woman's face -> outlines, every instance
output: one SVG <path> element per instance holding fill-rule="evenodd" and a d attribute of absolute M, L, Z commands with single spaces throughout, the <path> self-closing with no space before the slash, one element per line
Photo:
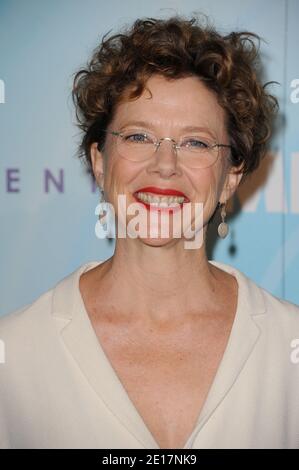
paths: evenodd
<path fill-rule="evenodd" d="M 118 155 L 115 143 L 116 137 L 108 133 L 103 152 L 99 152 L 95 144 L 92 145 L 91 154 L 93 169 L 98 184 L 104 188 L 106 199 L 113 204 L 117 217 L 117 196 L 123 193 L 126 197 L 127 206 L 131 203 L 136 203 L 134 193 L 141 188 L 150 186 L 175 189 L 185 194 L 191 203 L 199 202 L 203 204 L 203 226 L 206 227 L 209 220 L 213 213 L 218 202 L 222 203 L 229 199 L 237 187 L 242 176 L 234 173 L 228 162 L 230 148 L 219 148 L 219 157 L 213 165 L 206 168 L 196 169 L 186 166 L 182 158 L 177 157 L 170 141 L 163 140 L 157 152 L 149 159 L 141 162 L 130 161 Z M 206 135 L 212 137 L 215 142 L 229 145 L 229 139 L 225 123 L 225 113 L 218 103 L 213 93 L 195 76 L 177 79 L 171 81 L 159 75 L 154 75 L 148 80 L 146 88 L 140 97 L 132 101 L 122 101 L 116 108 L 114 117 L 107 130 L 141 129 L 150 132 L 159 138 L 170 137 L 178 141 L 180 137 L 186 135 L 185 127 L 196 127 L 203 128 Z M 156 245 L 166 244 L 171 241 L 179 244 L 180 238 L 172 239 L 170 230 L 170 237 L 162 239 L 143 238 L 145 243 Z M 127 222 L 133 217 L 127 215 Z M 143 122 L 142 126 L 136 122 Z"/>

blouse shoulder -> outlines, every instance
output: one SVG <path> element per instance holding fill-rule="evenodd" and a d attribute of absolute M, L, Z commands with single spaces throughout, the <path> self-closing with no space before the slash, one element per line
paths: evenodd
<path fill-rule="evenodd" d="M 267 311 L 270 315 L 270 319 L 276 321 L 281 324 L 289 325 L 290 328 L 295 327 L 298 335 L 299 331 L 299 306 L 292 302 L 284 299 L 271 293 L 265 288 L 259 287 L 265 300 L 265 303 Z"/>
<path fill-rule="evenodd" d="M 243 307 L 247 308 L 251 316 L 258 316 L 261 314 L 266 314 L 265 318 L 268 318 L 271 323 L 285 324 L 290 330 L 294 325 L 298 330 L 299 314 L 299 305 L 273 294 L 267 289 L 262 286 L 240 270 L 233 266 L 216 261 L 209 261 L 213 264 L 231 274 L 235 276 L 239 285 L 239 291 L 241 294 Z"/>
<path fill-rule="evenodd" d="M 51 301 L 54 288 L 51 288 L 39 296 L 32 302 L 21 307 L 11 312 L 0 317 L 0 338 L 5 334 L 9 334 L 10 330 L 14 335 L 19 331 L 24 331 L 24 328 L 34 328 L 39 320 L 43 317 L 50 314 L 51 310 Z"/>
<path fill-rule="evenodd" d="M 88 269 L 100 263 L 96 261 L 82 264 L 73 271 L 62 278 L 53 286 L 39 296 L 32 302 L 12 312 L 0 317 L 0 338 L 11 333 L 15 335 L 18 333 L 23 334 L 27 331 L 31 335 L 35 333 L 41 334 L 53 321 L 59 322 L 60 318 L 64 322 L 71 318 L 71 314 L 76 294 L 77 296 L 78 281 L 80 274 L 87 269 Z M 56 315 L 58 309 L 62 316 Z"/>

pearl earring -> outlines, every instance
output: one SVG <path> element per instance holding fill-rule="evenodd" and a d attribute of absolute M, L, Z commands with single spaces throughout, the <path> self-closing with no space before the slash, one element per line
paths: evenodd
<path fill-rule="evenodd" d="M 222 238 L 224 239 L 227 235 L 229 231 L 229 227 L 227 223 L 225 221 L 226 213 L 225 204 L 227 203 L 223 203 L 221 209 L 221 216 L 222 222 L 219 224 L 218 229 L 218 235 Z"/>

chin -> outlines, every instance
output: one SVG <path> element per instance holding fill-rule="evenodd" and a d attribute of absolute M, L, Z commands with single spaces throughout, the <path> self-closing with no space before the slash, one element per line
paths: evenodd
<path fill-rule="evenodd" d="M 166 246 L 178 240 L 180 240 L 176 238 L 167 237 L 169 238 L 155 237 L 157 238 L 149 237 L 138 237 L 138 240 L 142 243 L 148 246 L 155 247 L 161 247 Z"/>

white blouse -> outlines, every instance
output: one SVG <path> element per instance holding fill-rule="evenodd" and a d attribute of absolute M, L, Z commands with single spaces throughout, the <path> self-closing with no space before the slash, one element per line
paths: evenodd
<path fill-rule="evenodd" d="M 0 337 L 5 347 L 5 362 L 0 363 L 0 448 L 49 448 L 160 449 L 129 397 L 100 344 L 87 314 L 79 288 L 79 276 L 104 261 L 92 261 L 82 265 L 30 304 L 0 319 Z M 214 265 L 236 277 L 238 284 L 238 303 L 234 321 L 225 351 L 203 407 L 198 417 L 196 424 L 183 449 L 226 448 L 299 448 L 299 356 L 294 349 L 294 345 L 299 344 L 299 307 L 276 297 L 260 287 L 238 270 L 221 262 L 209 261 Z"/>

